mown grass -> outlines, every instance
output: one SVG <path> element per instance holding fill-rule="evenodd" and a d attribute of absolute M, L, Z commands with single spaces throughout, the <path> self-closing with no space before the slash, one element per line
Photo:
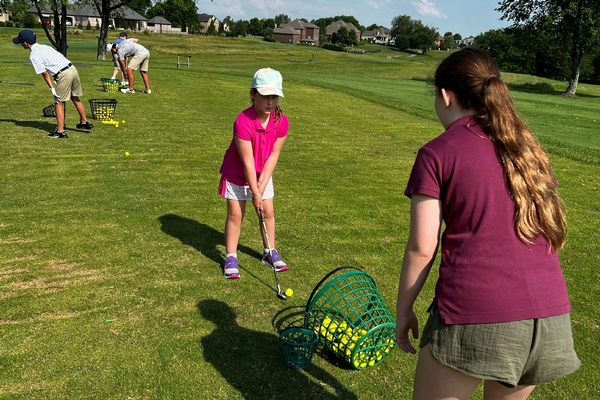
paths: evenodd
<path fill-rule="evenodd" d="M 423 81 L 446 54 L 434 51 L 423 57 L 386 49 L 376 54 L 333 53 L 314 48 L 265 43 L 259 40 L 142 35 L 139 40 L 151 50 L 152 96 L 103 93 L 99 79 L 112 73 L 111 61 L 96 61 L 94 35 L 70 36 L 69 58 L 79 66 L 86 101 L 91 98 L 117 98 L 118 128 L 97 123 L 91 133 L 77 132 L 74 108 L 68 106 L 68 141 L 50 140 L 45 135 L 54 128 L 54 120 L 41 117 L 41 109 L 52 101 L 47 87 L 28 64 L 28 52 L 10 42 L 18 30 L 0 29 L 0 81 L 34 81 L 34 86 L 0 85 L 0 138 L 3 169 L 0 180 L 0 397 L 4 399 L 114 399 L 351 398 L 370 399 L 410 398 L 415 359 L 396 350 L 382 365 L 353 372 L 335 359 L 319 355 L 305 372 L 286 369 L 274 327 L 285 315 L 300 315 L 315 284 L 328 272 L 341 265 L 354 265 L 372 274 L 389 309 L 394 310 L 400 260 L 408 229 L 408 201 L 402 194 L 417 148 L 442 131 L 433 111 L 431 88 Z M 550 153 L 569 216 L 569 238 L 561 257 L 572 300 L 576 348 L 584 364 L 577 374 L 535 390 L 533 399 L 592 398 L 599 396 L 599 315 L 597 310 L 600 212 L 597 193 L 600 182 L 598 127 L 600 88 L 581 84 L 577 99 L 560 96 L 562 82 L 549 82 L 556 91 L 535 90 L 538 78 L 505 74 L 518 108 Z M 233 283 L 220 277 L 225 205 L 216 193 L 219 163 L 231 137 L 231 125 L 236 115 L 249 104 L 248 87 L 253 71 L 267 65 L 283 72 L 285 95 L 280 103 L 291 121 L 291 131 L 275 175 L 277 190 L 278 246 L 292 270 L 279 276 L 283 287 L 292 287 L 296 294 L 285 303 L 275 299 L 273 276 L 259 261 L 260 242 L 256 218 L 249 212 L 241 237 L 239 254 L 243 278 Z M 433 275 L 416 305 L 422 324 L 433 292 Z M 176 69 L 177 54 L 191 55 L 191 68 Z"/>

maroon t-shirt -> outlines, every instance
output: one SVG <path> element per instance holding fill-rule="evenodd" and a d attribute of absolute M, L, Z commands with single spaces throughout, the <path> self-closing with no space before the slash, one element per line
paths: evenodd
<path fill-rule="evenodd" d="M 521 242 L 514 229 L 514 206 L 505 181 L 505 174 L 492 144 L 473 117 L 467 116 L 452 123 L 445 132 L 425 145 L 419 151 L 405 193 L 409 197 L 413 194 L 422 194 L 441 200 L 443 218 L 445 226 L 441 241 L 441 262 L 435 297 L 443 324 L 494 323 L 560 315 L 571 312 L 566 285 L 556 252 L 552 251 L 546 238 L 541 234 L 533 244 Z"/>

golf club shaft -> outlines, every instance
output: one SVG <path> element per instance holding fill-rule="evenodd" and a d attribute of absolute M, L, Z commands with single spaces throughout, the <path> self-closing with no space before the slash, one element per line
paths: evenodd
<path fill-rule="evenodd" d="M 267 243 L 268 250 L 271 257 L 271 262 L 273 262 L 272 251 L 267 231 L 266 222 L 265 223 L 264 213 L 262 209 L 259 210 L 259 215 L 261 222 L 261 229 L 264 235 L 265 239 Z M 284 299 L 287 297 L 281 293 L 281 289 L 276 270 L 274 265 L 272 265 L 274 275 L 277 288 L 277 297 Z"/>
<path fill-rule="evenodd" d="M 0 84 L 4 84 L 21 85 L 34 85 L 34 83 L 32 82 L 17 81 L 13 82 L 4 81 L 0 81 Z"/>

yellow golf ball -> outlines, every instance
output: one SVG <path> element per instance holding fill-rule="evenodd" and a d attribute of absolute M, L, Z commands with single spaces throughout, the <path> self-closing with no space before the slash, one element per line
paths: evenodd
<path fill-rule="evenodd" d="M 289 288 L 285 290 L 285 294 L 288 298 L 289 297 L 293 296 L 293 290 L 290 288 Z"/>
<path fill-rule="evenodd" d="M 129 156 L 130 154 L 127 150 L 125 153 L 125 156 Z"/>

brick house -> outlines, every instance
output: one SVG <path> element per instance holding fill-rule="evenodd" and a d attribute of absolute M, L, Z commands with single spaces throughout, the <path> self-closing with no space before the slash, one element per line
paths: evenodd
<path fill-rule="evenodd" d="M 282 43 L 299 44 L 302 38 L 302 32 L 288 25 L 283 25 L 280 27 L 274 28 L 273 33 L 273 38 Z"/>
<path fill-rule="evenodd" d="M 297 19 L 281 27 L 286 26 L 291 27 L 295 29 L 300 32 L 300 43 L 310 45 L 319 45 L 319 40 L 320 28 L 316 25 L 311 23 L 305 22 L 299 19 Z"/>

